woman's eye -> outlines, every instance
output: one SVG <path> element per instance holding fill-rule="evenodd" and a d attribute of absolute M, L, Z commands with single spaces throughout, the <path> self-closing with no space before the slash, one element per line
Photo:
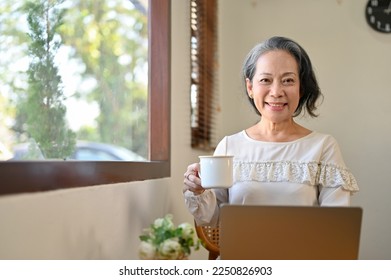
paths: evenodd
<path fill-rule="evenodd" d="M 283 84 L 289 84 L 287 85 L 292 84 L 295 82 L 293 78 L 288 78 L 283 80 Z"/>
<path fill-rule="evenodd" d="M 270 83 L 270 79 L 266 78 L 263 78 L 259 80 L 260 83 L 265 84 Z"/>

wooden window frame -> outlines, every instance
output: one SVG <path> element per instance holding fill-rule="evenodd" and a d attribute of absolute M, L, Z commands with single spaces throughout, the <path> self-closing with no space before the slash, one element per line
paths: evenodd
<path fill-rule="evenodd" d="M 168 177 L 170 176 L 170 106 L 171 56 L 170 52 L 171 46 L 171 0 L 149 0 L 148 18 L 149 22 L 149 71 L 148 76 L 149 106 L 149 161 L 143 162 L 102 161 L 0 161 L 0 195 L 36 192 L 106 184 L 110 184 Z"/>

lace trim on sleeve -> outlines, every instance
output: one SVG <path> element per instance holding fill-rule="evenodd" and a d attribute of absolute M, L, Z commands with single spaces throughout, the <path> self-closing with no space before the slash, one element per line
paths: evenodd
<path fill-rule="evenodd" d="M 251 180 L 263 182 L 288 182 L 306 184 L 314 186 L 317 185 L 324 187 L 331 187 L 335 188 L 340 186 L 349 191 L 354 192 L 358 191 L 357 183 L 353 175 L 345 168 L 334 165 L 315 162 L 300 162 L 281 161 L 277 162 L 234 162 L 234 175 L 235 181 L 251 181 Z"/>
<path fill-rule="evenodd" d="M 319 185 L 325 187 L 340 187 L 340 186 L 344 189 L 348 191 L 355 192 L 360 191 L 356 180 L 352 173 L 346 168 L 342 168 L 338 166 L 330 164 L 320 164 L 319 181 Z"/>

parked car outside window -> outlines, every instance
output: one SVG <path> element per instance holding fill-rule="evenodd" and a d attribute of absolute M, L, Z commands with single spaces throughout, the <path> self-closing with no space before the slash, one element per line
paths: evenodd
<path fill-rule="evenodd" d="M 77 141 L 76 148 L 72 155 L 64 160 L 74 160 L 97 161 L 146 161 L 146 159 L 140 155 L 130 150 L 123 147 L 110 144 L 104 143 L 85 141 Z M 35 142 L 31 141 L 33 142 L 19 144 L 14 146 L 13 151 L 13 157 L 9 160 L 43 160 L 45 159 L 38 146 Z"/>

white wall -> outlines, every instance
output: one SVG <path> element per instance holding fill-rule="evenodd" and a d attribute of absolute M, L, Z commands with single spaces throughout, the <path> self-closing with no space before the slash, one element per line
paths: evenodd
<path fill-rule="evenodd" d="M 244 98 L 239 77 L 242 60 L 253 44 L 271 35 L 277 34 L 292 37 L 306 48 L 316 68 L 325 99 L 317 119 L 300 121 L 312 129 L 333 134 L 341 145 L 347 164 L 356 176 L 361 188 L 361 192 L 353 197 L 353 203 L 364 208 L 364 219 L 360 259 L 391 259 L 391 227 L 388 216 L 391 212 L 390 197 L 391 172 L 387 172 L 391 152 L 387 144 L 391 134 L 391 111 L 389 107 L 391 97 L 387 85 L 389 75 L 391 36 L 378 34 L 367 27 L 363 12 L 366 0 L 277 0 L 219 0 L 220 35 L 219 40 L 219 94 L 222 111 L 218 116 L 218 137 L 241 130 L 255 121 L 256 117 Z M 138 234 L 156 218 L 170 212 L 174 214 L 175 222 L 193 221 L 184 206 L 182 195 L 183 174 L 188 164 L 195 161 L 202 152 L 190 149 L 189 80 L 189 50 L 188 1 L 172 0 L 172 108 L 171 117 L 172 139 L 171 153 L 172 161 L 172 174 L 170 178 L 113 185 L 64 190 L 42 193 L 0 197 L 0 259 L 137 259 Z M 196 259 L 206 259 L 206 250 L 201 250 L 190 257 Z"/>

